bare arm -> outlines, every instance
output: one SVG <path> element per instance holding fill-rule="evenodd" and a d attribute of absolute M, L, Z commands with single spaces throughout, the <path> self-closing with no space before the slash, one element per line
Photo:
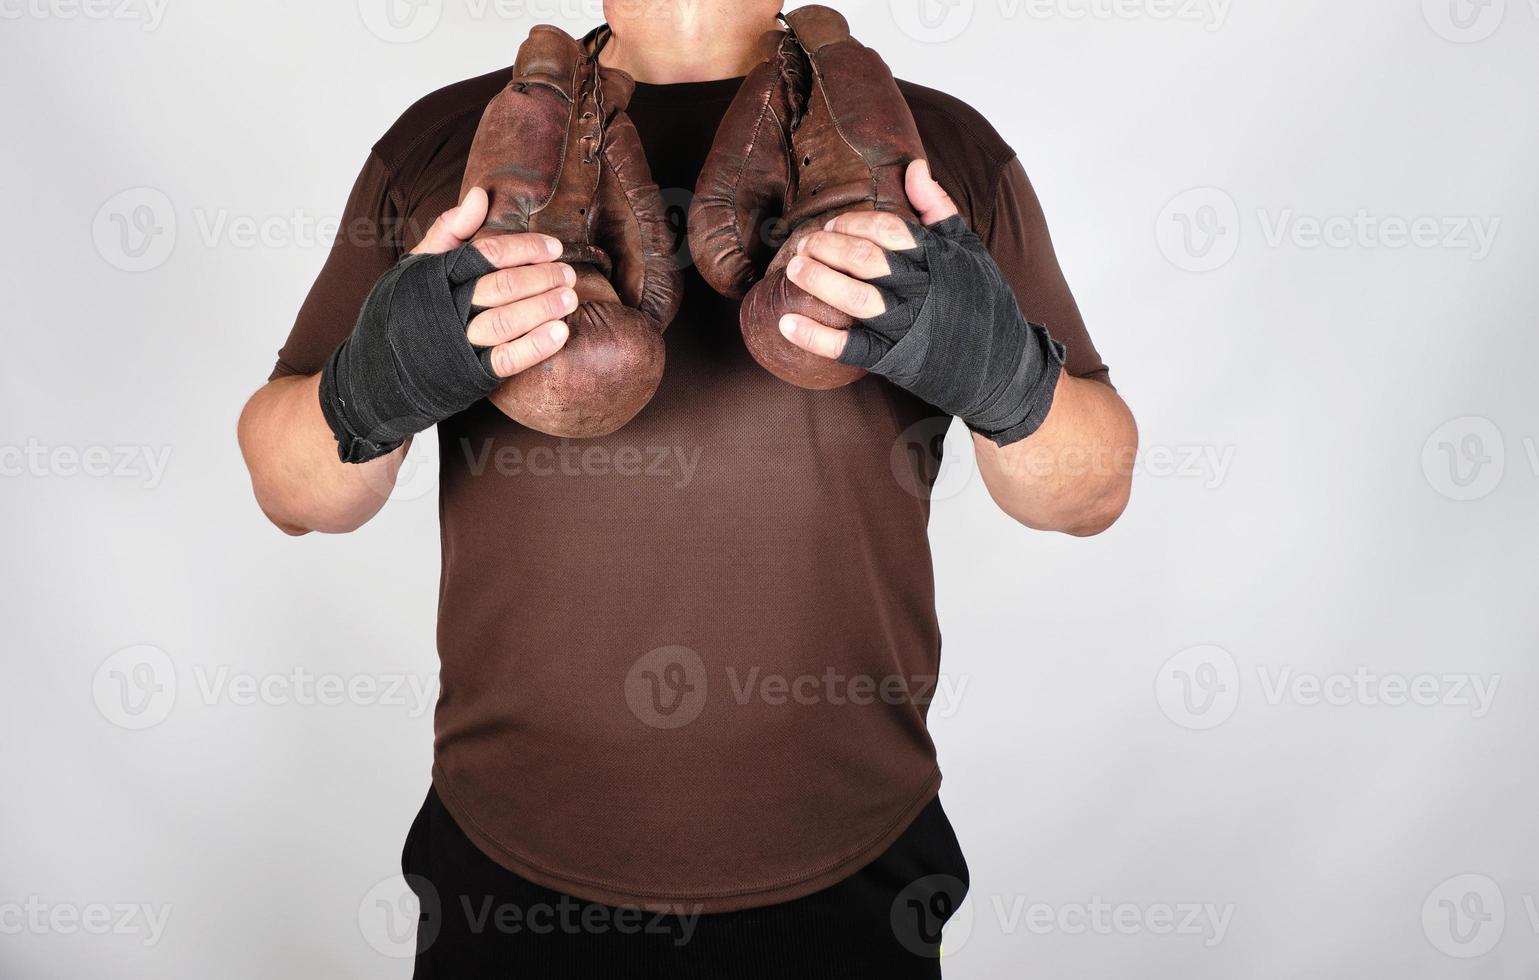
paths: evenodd
<path fill-rule="evenodd" d="M 975 433 L 973 437 L 979 469 L 992 498 L 1010 516 L 1028 527 L 1088 537 L 1108 529 L 1122 514 L 1128 503 L 1138 437 L 1133 415 L 1115 390 L 1106 384 L 1063 374 L 1058 381 L 1052 409 L 1041 427 L 1028 438 L 1003 448 Z"/>
<path fill-rule="evenodd" d="M 410 441 L 386 455 L 359 465 L 339 461 L 337 441 L 320 407 L 320 376 L 278 378 L 257 391 L 245 406 L 238 427 L 239 441 L 259 506 L 274 524 L 288 534 L 352 532 L 379 513 L 393 489 Z M 491 365 L 497 376 L 507 378 L 555 354 L 565 343 L 568 328 L 558 319 L 577 308 L 573 268 L 552 260 L 561 253 L 560 243 L 544 235 L 524 234 L 485 238 L 475 245 L 499 271 L 479 279 L 472 302 L 485 311 L 470 322 L 466 337 L 476 346 L 492 348 Z M 485 219 L 488 198 L 480 189 L 472 189 L 462 205 L 441 216 L 413 253 L 442 253 L 459 247 L 472 237 Z"/>
<path fill-rule="evenodd" d="M 319 376 L 278 378 L 257 391 L 247 403 L 240 418 L 238 436 L 258 504 L 271 521 L 287 534 L 298 535 L 310 532 L 348 533 L 362 526 L 379 512 L 392 490 L 409 443 L 386 456 L 363 464 L 344 464 L 338 460 L 336 440 L 322 415 L 318 397 Z"/>
<path fill-rule="evenodd" d="M 1106 530 L 1121 515 L 1128 501 L 1138 432 L 1130 411 L 1110 385 L 1060 374 L 1050 411 L 1038 429 L 1026 438 L 1005 447 L 974 433 L 979 468 L 993 499 L 1012 518 L 1032 528 L 1087 536 Z M 891 214 L 857 213 L 838 218 L 824 231 L 806 238 L 786 271 L 794 283 L 838 309 L 857 318 L 872 318 L 885 311 L 885 299 L 869 282 L 891 272 L 884 251 L 914 248 L 912 233 Z M 907 174 L 907 192 L 923 224 L 930 225 L 957 214 L 956 206 L 921 161 L 914 163 Z M 793 313 L 781 325 L 789 341 L 811 352 L 835 359 L 845 350 L 846 333 Z"/>

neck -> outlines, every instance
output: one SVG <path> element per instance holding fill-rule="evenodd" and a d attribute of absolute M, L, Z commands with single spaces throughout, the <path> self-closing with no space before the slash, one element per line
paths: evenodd
<path fill-rule="evenodd" d="M 633 1 L 612 5 L 609 21 L 614 35 L 601 52 L 600 63 L 627 72 L 639 82 L 661 84 L 715 80 L 744 76 L 761 60 L 757 43 L 762 35 L 777 26 L 774 10 L 766 13 L 764 4 L 738 1 L 646 4 Z"/>

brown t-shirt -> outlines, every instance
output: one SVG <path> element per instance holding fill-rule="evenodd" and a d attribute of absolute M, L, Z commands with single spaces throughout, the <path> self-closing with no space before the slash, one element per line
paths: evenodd
<path fill-rule="evenodd" d="M 837 882 L 880 854 L 935 795 L 941 778 L 925 720 L 940 657 L 924 490 L 939 468 L 936 410 L 876 376 L 835 391 L 811 392 L 780 382 L 748 357 L 737 327 L 737 309 L 687 268 L 683 307 L 667 334 L 667 367 L 655 400 L 619 433 L 595 440 L 565 441 L 522 428 L 485 402 L 440 424 L 442 567 L 438 638 L 442 666 L 433 781 L 453 817 L 488 856 L 530 880 L 595 902 L 726 911 L 793 899 Z M 371 286 L 457 198 L 468 149 L 484 107 L 510 74 L 503 70 L 442 89 L 413 106 L 375 146 L 349 198 L 341 233 L 280 355 L 274 376 L 315 373 L 350 330 Z M 1054 256 L 1040 206 L 1013 151 L 975 110 L 948 95 L 904 82 L 934 172 L 1000 262 L 1026 313 L 1067 344 L 1071 374 L 1107 378 Z M 738 81 L 638 86 L 630 111 L 683 241 L 683 213 L 716 128 Z"/>

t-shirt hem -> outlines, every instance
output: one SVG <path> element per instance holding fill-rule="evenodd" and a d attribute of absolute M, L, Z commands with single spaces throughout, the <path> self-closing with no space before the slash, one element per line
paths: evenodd
<path fill-rule="evenodd" d="M 839 883 L 871 862 L 893 845 L 938 794 L 942 777 L 938 766 L 932 769 L 918 794 L 878 836 L 855 852 L 817 870 L 768 885 L 753 885 L 708 893 L 688 892 L 649 892 L 619 883 L 596 881 L 535 864 L 484 830 L 459 800 L 443 767 L 433 764 L 432 781 L 444 806 L 461 830 L 490 860 L 534 883 L 582 900 L 609 906 L 671 913 L 716 914 L 768 906 L 805 897 Z"/>

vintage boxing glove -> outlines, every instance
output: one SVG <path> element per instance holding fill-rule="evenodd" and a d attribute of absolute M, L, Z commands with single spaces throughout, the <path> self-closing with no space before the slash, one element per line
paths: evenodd
<path fill-rule="evenodd" d="M 691 252 L 702 276 L 722 295 L 742 299 L 740 323 L 746 346 L 758 362 L 780 378 L 805 388 L 832 389 L 857 380 L 866 372 L 804 351 L 786 340 L 777 328 L 782 315 L 796 312 L 833 327 L 848 329 L 854 321 L 793 284 L 784 272 L 800 241 L 842 213 L 864 210 L 891 211 L 909 222 L 918 221 L 905 195 L 907 165 L 926 155 L 911 113 L 882 57 L 852 38 L 845 17 L 828 7 L 806 6 L 786 14 L 787 32 L 770 32 L 763 42 L 766 59 L 750 73 L 724 118 L 698 182 L 689 218 Z"/>
<path fill-rule="evenodd" d="M 550 435 L 579 438 L 611 434 L 635 417 L 655 393 L 664 369 L 663 333 L 677 311 L 682 292 L 672 233 L 665 222 L 665 206 L 633 124 L 624 112 L 635 86 L 627 73 L 598 66 L 598 54 L 610 33 L 603 26 L 578 42 L 557 27 L 540 24 L 521 47 L 510 84 L 489 103 L 471 147 L 461 194 L 478 185 L 490 195 L 488 219 L 476 237 L 533 231 L 555 237 L 566 246 L 561 260 L 574 267 L 579 307 L 565 320 L 571 332 L 565 347 L 553 357 L 507 380 L 489 397 L 508 417 Z"/>

